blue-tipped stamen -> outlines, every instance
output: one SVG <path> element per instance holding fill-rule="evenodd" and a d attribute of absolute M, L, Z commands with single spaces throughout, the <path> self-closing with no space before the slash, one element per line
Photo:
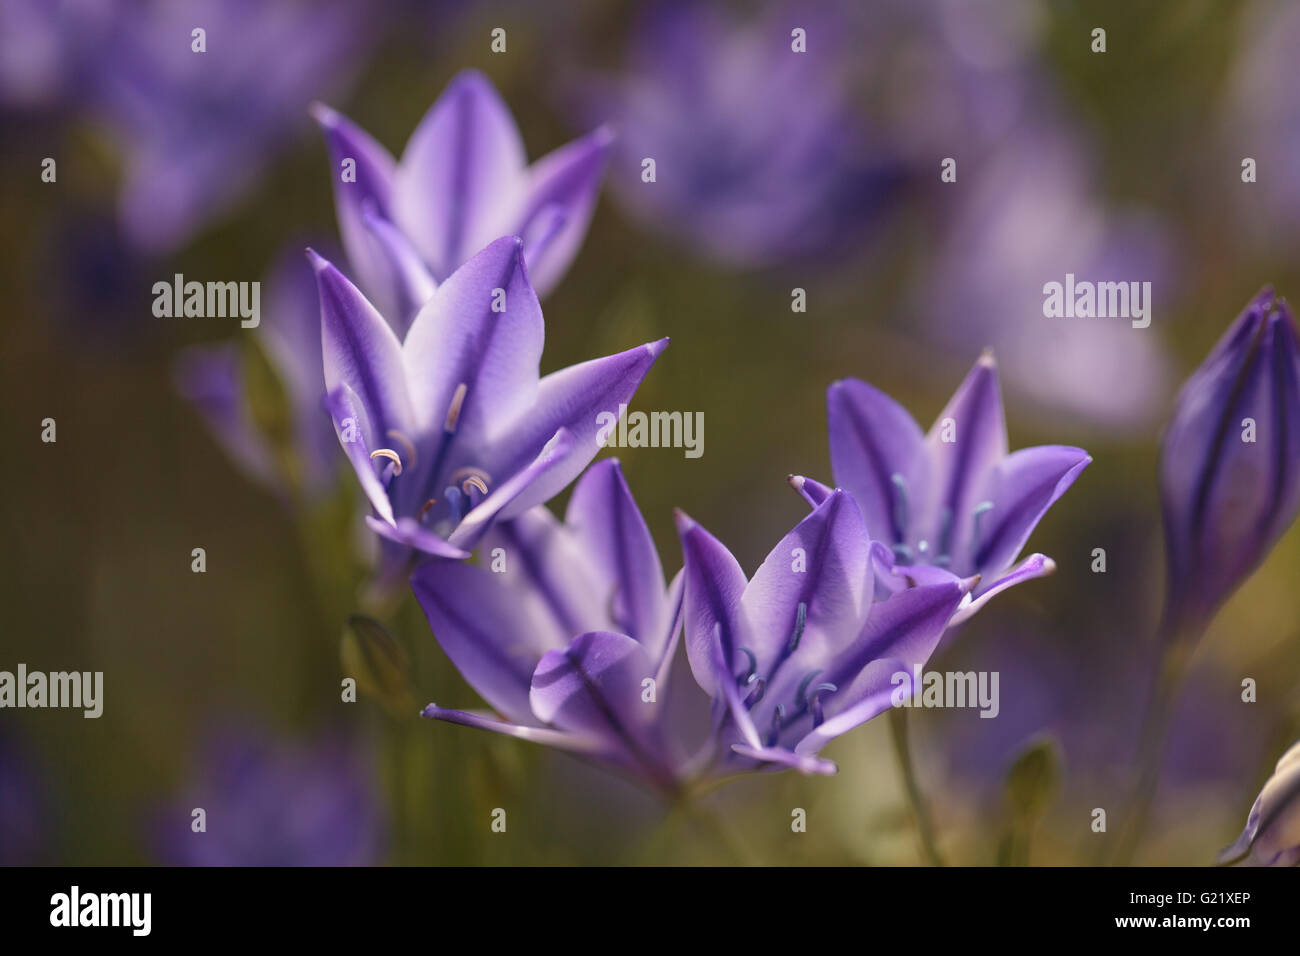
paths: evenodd
<path fill-rule="evenodd" d="M 981 517 L 994 508 L 993 502 L 986 500 L 977 505 L 973 514 L 973 529 L 970 553 L 974 554 L 978 553 L 980 539 L 981 525 Z"/>
<path fill-rule="evenodd" d="M 796 613 L 796 619 L 793 631 L 788 646 L 788 650 L 791 654 L 797 649 L 806 626 L 807 608 L 806 602 L 799 602 Z"/>
<path fill-rule="evenodd" d="M 756 656 L 751 650 L 746 647 L 741 647 L 737 649 L 745 655 L 748 661 L 748 666 L 743 676 L 737 677 L 738 685 L 745 686 L 754 682 L 757 678 L 757 661 Z"/>
<path fill-rule="evenodd" d="M 821 698 L 822 693 L 833 693 L 839 688 L 833 683 L 824 682 L 813 688 L 809 701 L 809 707 L 812 717 L 814 728 L 819 727 L 824 719 Z"/>
<path fill-rule="evenodd" d="M 772 715 L 772 719 L 765 745 L 769 747 L 775 746 L 779 738 L 785 716 L 785 709 L 784 705 L 778 704 L 774 710 Z"/>
<path fill-rule="evenodd" d="M 795 703 L 801 707 L 805 705 L 805 699 L 807 690 L 809 685 L 822 671 L 819 669 L 814 669 L 807 674 L 801 681 L 796 692 L 795 699 Z"/>

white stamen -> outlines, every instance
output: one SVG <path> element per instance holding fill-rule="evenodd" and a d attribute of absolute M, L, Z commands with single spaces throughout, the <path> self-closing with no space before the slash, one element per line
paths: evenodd
<path fill-rule="evenodd" d="M 467 384 L 462 382 L 456 388 L 447 412 L 443 430 L 448 433 L 454 433 L 457 429 L 462 407 L 467 393 Z"/>
<path fill-rule="evenodd" d="M 369 457 L 373 460 L 378 457 L 382 457 L 390 459 L 394 464 L 393 476 L 399 476 L 402 472 L 402 463 L 400 457 L 394 450 L 386 448 L 380 448 L 371 452 Z"/>

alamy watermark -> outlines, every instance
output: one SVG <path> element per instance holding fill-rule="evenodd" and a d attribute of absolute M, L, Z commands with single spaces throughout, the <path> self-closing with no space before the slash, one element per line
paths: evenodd
<path fill-rule="evenodd" d="M 910 708 L 979 708 L 981 718 L 996 718 L 1000 712 L 1000 671 L 941 672 L 937 671 L 923 672 L 919 664 L 910 671 L 896 671 L 891 678 L 892 685 L 891 702 L 893 707 Z"/>
<path fill-rule="evenodd" d="M 1130 318 L 1133 328 L 1146 329 L 1151 323 L 1151 282 L 1076 281 L 1074 273 L 1067 273 L 1064 283 L 1050 281 L 1043 286 L 1044 301 L 1043 314 L 1049 318 Z"/>
<path fill-rule="evenodd" d="M 663 447 L 684 448 L 685 458 L 698 458 L 703 454 L 704 412 L 657 411 L 648 413 L 641 411 L 628 413 L 626 404 L 621 404 L 617 414 L 611 411 L 601 411 L 596 418 L 598 429 L 595 440 L 602 447 L 636 448 L 643 447 Z"/>
<path fill-rule="evenodd" d="M 83 709 L 83 717 L 87 719 L 100 718 L 103 710 L 103 672 L 54 672 L 28 671 L 25 663 L 18 663 L 16 672 L 0 671 L 0 708 L 62 708 Z"/>
<path fill-rule="evenodd" d="M 205 283 L 197 281 L 186 281 L 181 273 L 176 273 L 172 282 L 158 281 L 151 287 L 154 295 L 153 315 L 159 318 L 200 317 L 215 318 L 238 317 L 242 328 L 256 328 L 260 323 L 260 282 L 210 281 Z"/>

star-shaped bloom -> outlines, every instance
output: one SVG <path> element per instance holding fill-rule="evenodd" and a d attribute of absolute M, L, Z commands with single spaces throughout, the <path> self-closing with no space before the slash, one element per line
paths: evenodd
<path fill-rule="evenodd" d="M 543 506 L 493 528 L 482 541 L 482 553 L 492 555 L 490 568 L 465 562 L 430 562 L 415 571 L 411 584 L 441 647 L 469 683 L 497 713 L 471 712 L 428 705 L 424 716 L 494 731 L 571 751 L 632 776 L 665 793 L 675 792 L 683 782 L 684 750 L 668 733 L 669 670 L 680 627 L 680 574 L 668 588 L 654 542 L 615 459 L 606 459 L 591 467 L 577 483 L 562 524 Z"/>
<path fill-rule="evenodd" d="M 1267 287 L 1251 302 L 1179 393 L 1172 421 L 1163 442 L 1160 472 L 1170 584 L 1167 617 L 1171 626 L 1203 624 L 1265 557 L 1294 520 L 1300 507 L 1300 351 L 1294 319 L 1286 303 Z"/>
<path fill-rule="evenodd" d="M 807 773 L 834 773 L 835 765 L 817 754 L 828 742 L 902 702 L 900 674 L 909 677 L 931 657 L 951 619 L 976 581 L 947 575 L 931 583 L 881 588 L 883 599 L 877 600 L 877 579 L 894 576 L 888 548 L 867 539 L 861 513 L 849 493 L 832 490 L 770 553 L 750 580 L 725 546 L 689 517 L 679 513 L 677 522 L 684 553 L 684 636 L 690 665 L 697 682 L 713 698 L 716 726 L 713 752 L 703 758 L 711 776 L 754 770 L 795 768 Z"/>
<path fill-rule="evenodd" d="M 1056 445 L 1036 446 L 1008 454 L 1006 428 L 996 367 L 991 353 L 983 354 L 926 435 L 909 413 L 890 397 L 862 381 L 847 378 L 831 385 L 828 392 L 828 426 L 832 468 L 837 486 L 851 493 L 860 507 L 871 537 L 890 546 L 894 561 L 913 580 L 934 580 L 946 573 L 962 578 L 978 576 L 980 583 L 952 623 L 967 619 L 995 594 L 1023 581 L 1050 573 L 1056 565 L 1039 552 L 1015 563 L 1033 528 L 1092 459 L 1080 448 Z M 812 505 L 825 500 L 830 490 L 811 479 L 797 478 L 792 481 Z"/>
<path fill-rule="evenodd" d="M 402 334 L 435 282 L 443 281 L 487 243 L 505 234 L 522 237 L 529 268 L 539 295 L 545 296 L 566 272 L 585 236 L 601 183 L 612 137 L 604 127 L 561 147 L 529 166 L 520 133 L 507 107 L 486 77 L 475 71 L 459 73 L 425 115 L 410 138 L 399 161 L 357 125 L 328 107 L 318 105 L 312 109 L 326 136 L 331 156 L 337 216 L 345 251 L 362 288 Z"/>
<path fill-rule="evenodd" d="M 601 413 L 617 414 L 668 342 L 664 339 L 538 377 L 544 334 L 542 313 L 524 266 L 522 240 L 509 236 L 491 243 L 436 288 L 401 339 L 364 295 L 335 267 L 313 252 L 321 305 L 321 333 L 327 406 L 337 434 L 375 513 L 367 523 L 389 543 L 389 558 L 411 559 L 411 549 L 433 556 L 464 558 L 493 521 L 514 518 L 555 495 L 570 483 L 597 454 Z"/>

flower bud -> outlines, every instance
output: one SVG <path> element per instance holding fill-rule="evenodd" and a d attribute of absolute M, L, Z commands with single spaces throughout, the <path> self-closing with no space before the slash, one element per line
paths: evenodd
<path fill-rule="evenodd" d="M 1169 575 L 1166 624 L 1175 631 L 1204 624 L 1265 557 L 1296 516 L 1300 501 L 1300 357 L 1294 320 L 1286 303 L 1267 288 L 1255 297 L 1179 393 L 1171 425 L 1164 439 L 1160 473 Z"/>

